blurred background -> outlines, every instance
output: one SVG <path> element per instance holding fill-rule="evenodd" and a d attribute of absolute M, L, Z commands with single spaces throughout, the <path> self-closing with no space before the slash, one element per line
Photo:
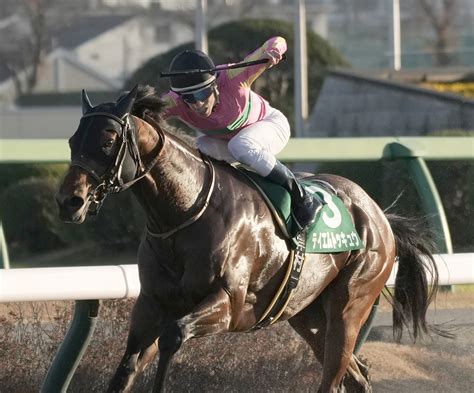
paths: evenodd
<path fill-rule="evenodd" d="M 136 83 L 148 83 L 166 90 L 168 81 L 158 79 L 159 72 L 167 70 L 169 62 L 176 53 L 188 47 L 197 47 L 209 53 L 216 63 L 238 61 L 272 35 L 281 34 L 289 41 L 288 60 L 259 80 L 254 87 L 284 112 L 294 122 L 294 136 L 341 136 L 345 134 L 426 134 L 437 129 L 464 129 L 472 119 L 464 115 L 456 119 L 452 112 L 460 108 L 454 101 L 443 106 L 447 113 L 438 113 L 436 119 L 415 115 L 408 119 L 397 119 L 396 110 L 388 111 L 378 101 L 400 101 L 391 84 L 373 84 L 374 80 L 399 82 L 408 87 L 417 87 L 474 97 L 474 3 L 468 0 L 331 0 L 263 0 L 258 2 L 247 0 L 179 0 L 175 1 L 117 0 L 80 0 L 73 2 L 54 0 L 2 0 L 0 15 L 0 104 L 2 119 L 2 137 L 64 137 L 69 135 L 79 101 L 77 92 L 85 88 L 96 101 L 115 99 L 119 91 Z M 357 107 L 350 89 L 370 89 L 371 96 Z M 350 112 L 342 117 L 331 112 L 335 99 L 350 106 Z M 405 98 L 415 97 L 427 104 L 435 96 L 415 94 L 414 90 L 404 89 Z M 331 82 L 316 106 L 327 71 L 336 71 L 329 74 Z M 379 115 L 377 121 L 369 122 L 366 115 L 352 116 L 368 110 Z M 51 115 L 55 115 L 54 125 L 47 121 Z M 427 110 L 415 102 L 416 109 Z M 36 111 L 40 107 L 54 112 Z"/>

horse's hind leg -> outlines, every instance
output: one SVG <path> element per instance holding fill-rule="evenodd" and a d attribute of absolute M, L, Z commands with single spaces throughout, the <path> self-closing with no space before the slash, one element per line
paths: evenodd
<path fill-rule="evenodd" d="M 323 373 L 319 392 L 336 392 L 345 391 L 346 385 L 349 392 L 370 392 L 371 388 L 366 367 L 358 361 L 352 353 L 359 330 L 366 317 L 363 312 L 355 310 L 354 306 L 349 307 L 345 312 L 337 309 L 339 295 L 333 293 L 334 287 L 314 303 L 288 321 L 295 330 L 310 346 L 319 362 L 323 365 Z M 367 308 L 370 313 L 371 305 L 371 300 L 367 299 Z M 321 305 L 324 297 L 324 311 Z M 357 316 L 355 318 L 351 316 L 354 312 Z M 359 305 L 360 297 L 357 302 Z"/>
<path fill-rule="evenodd" d="M 325 327 L 326 323 L 324 314 L 322 310 L 319 312 L 315 303 L 314 303 L 290 319 L 288 321 L 291 327 L 308 343 L 320 364 L 323 365 L 324 355 L 324 347 Z"/>
<path fill-rule="evenodd" d="M 313 304 L 292 318 L 288 321 L 295 331 L 308 343 L 320 364 L 323 365 L 324 361 L 326 329 L 326 320 L 323 312 L 317 312 Z M 367 392 L 371 391 L 368 381 L 368 374 L 365 365 L 361 364 L 354 355 L 350 360 L 347 370 L 349 379 L 350 387 L 349 392 Z"/>
<path fill-rule="evenodd" d="M 368 289 L 371 284 L 360 284 L 350 281 L 350 277 L 341 277 L 323 296 L 324 309 L 327 320 L 325 340 L 325 346 L 321 387 L 321 392 L 332 392 L 343 391 L 344 387 L 350 387 L 350 392 L 368 392 L 372 390 L 369 382 L 367 369 L 359 367 L 359 363 L 353 353 L 355 345 L 360 329 L 367 318 L 378 293 L 372 288 Z M 348 380 L 343 380 L 346 375 Z"/>
<path fill-rule="evenodd" d="M 360 360 L 353 354 L 347 369 L 347 373 L 343 383 L 346 388 L 348 392 L 372 392 L 372 388 L 370 380 L 369 371 L 369 367 Z"/>
<path fill-rule="evenodd" d="M 115 373 L 108 387 L 108 392 L 129 392 L 136 378 L 154 358 L 158 351 L 158 345 L 157 341 L 158 333 L 158 317 L 152 305 L 140 294 L 133 308 L 130 330 L 128 337 L 127 346 L 125 352 Z"/>

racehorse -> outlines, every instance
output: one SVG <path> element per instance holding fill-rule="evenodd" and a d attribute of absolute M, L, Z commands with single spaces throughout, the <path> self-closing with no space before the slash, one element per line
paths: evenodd
<path fill-rule="evenodd" d="M 107 195 L 131 188 L 147 216 L 146 229 L 138 251 L 138 264 L 141 289 L 132 312 L 130 329 L 125 353 L 109 385 L 109 392 L 130 391 L 135 378 L 160 353 L 153 392 L 165 390 L 166 378 L 173 356 L 187 339 L 227 332 L 248 332 L 257 324 L 284 278 L 292 244 L 283 234 L 257 188 L 239 171 L 231 165 L 204 156 L 175 133 L 159 116 L 164 105 L 153 88 L 138 86 L 112 103 L 92 105 L 84 90 L 82 95 L 83 114 L 78 129 L 70 139 L 71 163 L 58 192 L 57 198 L 61 220 L 81 224 L 89 214 L 96 214 Z M 383 212 L 361 187 L 342 177 L 325 174 L 316 177 L 330 183 L 347 208 L 365 248 L 360 250 L 327 254 L 307 254 L 300 279 L 279 320 L 288 322 L 310 346 L 322 367 L 319 392 L 371 391 L 367 368 L 356 357 L 354 349 L 359 332 L 390 275 L 395 262 L 399 260 L 394 293 L 392 297 L 394 335 L 400 339 L 404 327 L 408 327 L 413 340 L 430 330 L 425 318 L 428 306 L 437 289 L 437 272 L 432 255 L 431 243 L 414 225 L 414 220 Z"/>

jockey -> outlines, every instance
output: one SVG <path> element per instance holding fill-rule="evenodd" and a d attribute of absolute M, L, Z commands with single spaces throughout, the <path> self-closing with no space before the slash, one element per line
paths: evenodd
<path fill-rule="evenodd" d="M 260 175 L 288 190 L 291 196 L 293 213 L 298 225 L 296 235 L 313 222 L 317 211 L 321 205 L 313 199 L 299 183 L 292 172 L 274 157 L 286 146 L 290 136 L 290 126 L 284 114 L 270 105 L 265 99 L 251 90 L 252 83 L 267 69 L 278 63 L 287 49 L 286 40 L 281 37 L 273 37 L 247 56 L 244 61 L 268 59 L 266 63 L 240 68 L 222 70 L 218 72 L 198 73 L 170 76 L 170 91 L 163 96 L 167 106 L 163 118 L 178 118 L 203 135 L 198 136 L 196 143 L 200 151 L 216 159 L 232 163 L 237 161 L 250 167 Z M 176 55 L 170 65 L 170 73 L 196 69 L 207 70 L 216 68 L 213 62 L 204 52 L 196 50 L 187 50 Z"/>

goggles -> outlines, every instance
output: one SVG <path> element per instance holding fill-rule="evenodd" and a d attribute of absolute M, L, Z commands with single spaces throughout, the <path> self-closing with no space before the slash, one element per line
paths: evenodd
<path fill-rule="evenodd" d="M 200 90 L 196 92 L 184 94 L 181 94 L 182 99 L 187 103 L 192 104 L 196 103 L 198 101 L 204 102 L 205 101 L 209 98 L 213 91 L 213 86 L 210 86 L 210 87 Z"/>

